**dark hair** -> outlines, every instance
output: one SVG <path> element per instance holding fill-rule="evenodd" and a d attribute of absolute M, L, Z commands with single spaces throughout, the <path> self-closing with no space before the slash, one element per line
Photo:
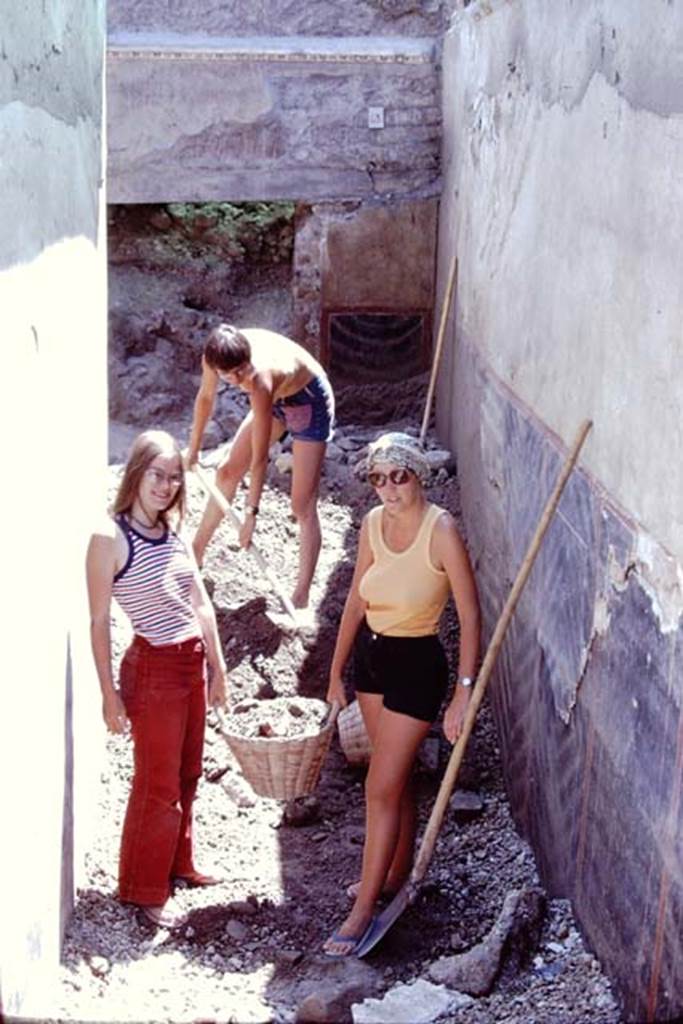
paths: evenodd
<path fill-rule="evenodd" d="M 130 511 L 139 491 L 143 475 L 156 457 L 160 455 L 167 457 L 177 456 L 180 461 L 181 471 L 183 466 L 180 447 L 173 437 L 165 431 L 157 430 L 148 430 L 139 434 L 133 443 L 112 508 L 113 515 Z M 158 517 L 169 527 L 168 514 L 171 510 L 176 509 L 178 521 L 182 520 L 184 514 L 186 497 L 185 482 L 185 473 L 181 472 L 182 482 L 175 492 L 169 504 Z"/>
<path fill-rule="evenodd" d="M 204 358 L 207 364 L 214 370 L 230 371 L 251 360 L 251 350 L 249 342 L 245 335 L 237 328 L 227 323 L 222 323 L 210 332 L 204 348 Z"/>

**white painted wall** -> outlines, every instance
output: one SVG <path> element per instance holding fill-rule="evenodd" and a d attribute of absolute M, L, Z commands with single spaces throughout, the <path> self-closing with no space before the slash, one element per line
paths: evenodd
<path fill-rule="evenodd" d="M 475 345 L 496 374 L 556 433 L 569 442 L 583 417 L 592 417 L 595 425 L 582 461 L 614 499 L 679 561 L 683 560 L 683 239 L 683 5 L 675 0 L 552 0 L 479 0 L 454 15 L 444 48 L 445 149 L 441 231 L 443 267 L 455 239 L 460 257 L 458 321 L 466 342 Z M 443 422 L 453 384 L 454 359 L 446 357 L 440 395 Z M 680 570 L 673 584 L 679 614 L 683 605 Z"/>
<path fill-rule="evenodd" d="M 0 781 L 2 816 L 0 851 L 0 1007 L 10 1015 L 45 1017 L 49 982 L 58 961 L 61 934 L 81 872 L 99 778 L 102 741 L 97 684 L 90 660 L 83 557 L 94 514 L 103 508 L 106 458 L 106 274 L 104 228 L 102 121 L 104 24 L 104 0 L 82 6 L 77 0 L 54 0 L 49 6 L 28 0 L 3 13 L 0 77 L 0 329 L 0 436 L 3 448 L 3 499 L 0 509 L 4 595 L 2 618 L 3 653 L 0 728 Z"/>

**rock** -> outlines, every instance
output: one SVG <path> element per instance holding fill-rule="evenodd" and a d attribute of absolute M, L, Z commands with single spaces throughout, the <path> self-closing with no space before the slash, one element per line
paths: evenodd
<path fill-rule="evenodd" d="M 413 983 L 397 985 L 380 999 L 372 998 L 365 999 L 363 1003 L 351 1006 L 353 1024 L 426 1024 L 473 1002 L 470 996 L 457 992 L 450 991 L 441 985 L 435 985 L 423 979 L 419 979 Z"/>
<path fill-rule="evenodd" d="M 302 961 L 303 957 L 302 951 L 294 949 L 278 949 L 275 953 L 275 960 L 279 963 L 288 966 L 294 966 Z"/>
<path fill-rule="evenodd" d="M 351 1005 L 379 991 L 380 979 L 379 973 L 363 961 L 355 958 L 336 960 L 321 955 L 313 960 L 305 978 L 301 980 L 289 994 L 297 1006 L 296 1021 L 327 1024 L 352 1024 Z"/>
<path fill-rule="evenodd" d="M 221 786 L 234 804 L 238 807 L 244 809 L 253 808 L 257 802 L 257 798 L 252 790 L 240 775 L 232 773 L 225 777 L 221 781 Z"/>
<path fill-rule="evenodd" d="M 365 479 L 367 472 L 367 461 L 365 455 L 353 464 L 352 469 L 353 475 L 358 479 Z"/>
<path fill-rule="evenodd" d="M 279 473 L 288 473 L 292 471 L 293 463 L 293 455 L 287 452 L 283 452 L 275 458 L 274 463 Z"/>
<path fill-rule="evenodd" d="M 429 967 L 429 976 L 434 981 L 473 995 L 484 995 L 490 992 L 496 978 L 503 966 L 518 966 L 528 959 L 538 942 L 542 918 L 545 906 L 545 895 L 539 887 L 527 887 L 521 890 L 514 890 L 507 894 L 501 913 L 484 940 L 465 953 L 441 958 Z"/>
<path fill-rule="evenodd" d="M 354 451 L 361 447 L 364 442 L 361 442 L 353 438 L 345 436 L 335 436 L 335 444 L 345 452 Z"/>
<path fill-rule="evenodd" d="M 327 443 L 326 458 L 334 462 L 341 461 L 344 457 L 344 452 L 342 448 L 333 442 L 332 441 Z"/>
<path fill-rule="evenodd" d="M 323 472 L 324 478 L 329 485 L 334 486 L 341 486 L 346 484 L 350 479 L 350 468 L 340 461 L 325 461 L 323 465 Z"/>
<path fill-rule="evenodd" d="M 236 900 L 230 902 L 228 905 L 228 909 L 233 913 L 240 916 L 252 917 L 258 914 L 258 907 L 248 900 Z"/>
<path fill-rule="evenodd" d="M 420 763 L 427 772 L 434 773 L 438 770 L 440 743 L 438 737 L 430 737 L 426 738 L 420 748 L 418 755 L 418 759 Z"/>
<path fill-rule="evenodd" d="M 485 806 L 481 797 L 476 792 L 465 790 L 456 790 L 449 803 L 450 808 L 458 822 L 464 822 L 475 819 L 483 813 Z"/>
<path fill-rule="evenodd" d="M 173 222 L 169 214 L 164 209 L 159 209 L 152 214 L 149 219 L 149 224 L 159 231 L 167 231 L 171 226 Z"/>
<path fill-rule="evenodd" d="M 336 1011 L 332 1009 L 330 1003 L 320 996 L 311 994 L 305 998 L 298 1007 L 296 1013 L 296 1020 L 297 1024 L 328 1024 L 333 1024 L 336 1019 L 334 1015 Z"/>
<path fill-rule="evenodd" d="M 434 473 L 441 469 L 446 469 L 453 464 L 453 456 L 450 451 L 442 449 L 427 450 L 424 454 L 431 470 Z"/>
<path fill-rule="evenodd" d="M 99 977 L 103 977 L 107 975 L 111 969 L 111 965 L 109 961 L 106 957 L 94 955 L 96 956 L 91 957 L 89 962 L 92 972 Z"/>
<path fill-rule="evenodd" d="M 294 827 L 300 827 L 315 823 L 320 819 L 320 805 L 318 799 L 314 796 L 304 796 L 306 797 L 296 798 L 287 802 L 283 816 L 285 824 Z"/>
<path fill-rule="evenodd" d="M 225 432 L 219 423 L 215 419 L 211 419 L 206 426 L 203 437 L 203 444 L 208 448 L 213 448 L 219 446 L 225 438 Z"/>
<path fill-rule="evenodd" d="M 244 942 L 249 935 L 249 929 L 239 921 L 232 919 L 226 924 L 225 931 L 230 938 L 239 943 Z"/>

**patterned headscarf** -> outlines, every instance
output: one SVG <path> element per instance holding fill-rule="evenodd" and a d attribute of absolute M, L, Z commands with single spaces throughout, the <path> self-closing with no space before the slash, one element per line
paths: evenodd
<path fill-rule="evenodd" d="M 430 475 L 430 467 L 423 450 L 418 440 L 407 434 L 399 432 L 390 432 L 382 435 L 369 445 L 366 463 L 367 472 L 371 471 L 376 463 L 387 462 L 412 471 L 423 485 L 428 482 Z"/>

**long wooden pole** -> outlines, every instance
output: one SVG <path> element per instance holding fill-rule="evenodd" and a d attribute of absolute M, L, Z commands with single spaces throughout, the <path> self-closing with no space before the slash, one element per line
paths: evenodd
<path fill-rule="evenodd" d="M 269 565 L 257 545 L 252 541 L 247 549 L 254 558 L 262 573 L 268 581 L 277 595 L 296 626 L 300 624 L 296 611 L 290 599 L 282 587 L 277 577 Z M 228 516 L 238 532 L 242 525 L 242 520 L 204 469 L 195 463 L 192 468 L 205 489 L 218 506 L 223 514 Z"/>
<path fill-rule="evenodd" d="M 591 421 L 587 420 L 582 423 L 559 477 L 546 505 L 499 618 L 477 677 L 464 720 L 462 732 L 453 750 L 422 840 L 411 877 L 414 883 L 421 881 L 426 871 L 469 737 L 480 705 L 511 618 L 523 590 L 544 537 L 558 504 L 568 478 L 572 471 L 591 426 Z"/>
<path fill-rule="evenodd" d="M 425 439 L 429 421 L 442 350 L 446 326 L 452 298 L 456 286 L 458 263 L 457 257 L 454 253 L 449 273 L 442 306 L 440 322 L 436 343 L 434 351 L 426 401 L 419 439 L 423 445 Z"/>

